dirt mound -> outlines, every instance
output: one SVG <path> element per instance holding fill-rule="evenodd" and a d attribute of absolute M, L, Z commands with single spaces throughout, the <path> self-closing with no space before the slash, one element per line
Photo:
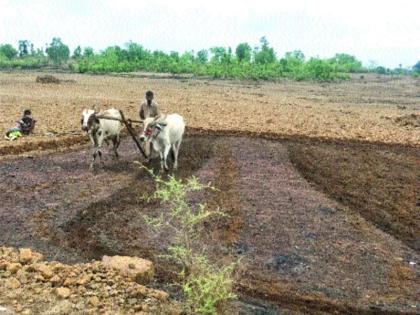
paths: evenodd
<path fill-rule="evenodd" d="M 131 280 L 112 268 L 107 268 L 102 262 L 96 261 L 84 264 L 68 265 L 57 262 L 41 262 L 42 255 L 27 249 L 18 250 L 13 248 L 0 247 L 0 308 L 3 312 L 29 314 L 133 314 L 138 311 L 142 314 L 164 314 L 168 313 L 175 314 L 179 313 L 177 306 L 168 300 L 168 294 L 163 291 L 148 288 Z"/>
<path fill-rule="evenodd" d="M 37 83 L 48 84 L 59 84 L 61 82 L 60 79 L 57 78 L 51 75 L 40 75 L 36 77 L 36 81 Z"/>
<path fill-rule="evenodd" d="M 404 115 L 396 118 L 395 121 L 398 124 L 402 126 L 407 126 L 420 127 L 420 115 L 416 114 L 407 114 L 409 115 Z"/>

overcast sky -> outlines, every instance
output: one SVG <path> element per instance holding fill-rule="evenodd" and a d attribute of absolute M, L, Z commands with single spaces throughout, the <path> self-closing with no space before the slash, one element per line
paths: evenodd
<path fill-rule="evenodd" d="M 218 46 L 230 46 L 234 49 L 239 42 L 248 42 L 252 47 L 258 44 L 260 36 L 265 36 L 280 58 L 285 52 L 300 49 L 307 56 L 331 57 L 339 51 L 354 55 L 367 66 L 371 60 L 386 67 L 413 66 L 420 58 L 420 0 L 353 0 L 349 1 L 329 0 L 280 0 L 274 1 L 258 0 L 248 1 L 210 0 L 206 1 L 194 0 L 159 1 L 97 0 L 58 0 L 54 1 L 38 0 L 0 0 L 0 43 L 9 43 L 17 47 L 18 40 L 27 39 L 34 43 L 35 47 L 42 47 L 51 42 L 52 37 L 58 37 L 73 50 L 77 45 L 93 47 L 97 51 L 112 45 L 123 45 L 131 40 L 138 43 L 151 50 L 176 51 L 197 50 Z"/>

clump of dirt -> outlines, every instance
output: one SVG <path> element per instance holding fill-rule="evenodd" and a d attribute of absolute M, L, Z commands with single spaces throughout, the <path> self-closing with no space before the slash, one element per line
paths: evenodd
<path fill-rule="evenodd" d="M 305 177 L 319 186 L 322 190 L 335 199 L 359 213 L 366 219 L 374 223 L 377 227 L 401 240 L 410 247 L 416 250 L 420 250 L 420 243 L 416 234 L 420 229 L 420 199 L 420 170 L 418 166 L 419 149 L 391 147 L 380 149 L 368 145 L 356 144 L 350 145 L 327 143 L 321 143 L 313 144 L 303 143 L 289 146 L 290 156 L 295 165 Z"/>
<path fill-rule="evenodd" d="M 0 306 L 12 315 L 15 311 L 22 314 L 131 314 L 138 312 L 142 314 L 180 314 L 179 306 L 168 300 L 168 294 L 164 291 L 148 288 L 133 281 L 98 261 L 83 264 L 69 265 L 54 261 L 50 262 L 42 262 L 42 255 L 27 249 L 18 250 L 14 248 L 0 247 Z"/>
<path fill-rule="evenodd" d="M 48 84 L 58 84 L 60 83 L 60 79 L 52 75 L 39 75 L 36 77 L 36 81 L 37 83 Z"/>
<path fill-rule="evenodd" d="M 395 118 L 395 122 L 400 125 L 403 126 L 407 126 L 420 127 L 420 115 L 416 114 L 407 114 L 409 115 L 405 115 Z"/>

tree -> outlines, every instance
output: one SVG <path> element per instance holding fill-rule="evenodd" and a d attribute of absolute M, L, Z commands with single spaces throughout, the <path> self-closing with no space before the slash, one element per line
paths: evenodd
<path fill-rule="evenodd" d="M 52 42 L 50 45 L 46 50 L 46 52 L 49 58 L 57 65 L 62 63 L 63 62 L 68 60 L 70 53 L 69 47 L 62 43 L 62 42 L 60 38 L 54 38 L 53 37 Z"/>
<path fill-rule="evenodd" d="M 198 51 L 197 54 L 197 58 L 200 63 L 206 63 L 208 60 L 208 51 L 203 49 L 203 50 Z"/>
<path fill-rule="evenodd" d="M 181 55 L 181 56 L 180 60 L 185 63 L 190 64 L 194 62 L 195 55 L 193 51 L 187 51 L 185 52 Z"/>
<path fill-rule="evenodd" d="M 387 74 L 387 70 L 386 68 L 382 66 L 378 66 L 377 68 L 376 66 L 375 72 L 379 74 Z"/>
<path fill-rule="evenodd" d="M 83 57 L 87 57 L 88 58 L 93 56 L 94 55 L 94 51 L 93 48 L 89 47 L 85 47 L 83 51 Z"/>
<path fill-rule="evenodd" d="M 237 59 L 241 62 L 250 62 L 251 58 L 251 54 L 252 50 L 249 44 L 247 43 L 241 43 L 236 47 L 236 51 L 235 49 Z"/>
<path fill-rule="evenodd" d="M 30 44 L 28 40 L 19 40 L 18 43 L 19 57 L 23 57 L 28 55 L 29 51 L 29 46 Z"/>
<path fill-rule="evenodd" d="M 289 73 L 294 73 L 294 75 L 300 74 L 302 72 L 304 64 L 305 64 L 305 57 L 302 51 L 298 50 L 295 50 L 290 52 L 286 52 L 284 58 L 280 59 L 280 63 L 285 71 Z"/>
<path fill-rule="evenodd" d="M 344 72 L 357 72 L 362 70 L 362 63 L 353 56 L 348 54 L 342 53 L 338 53 L 330 60 L 338 66 L 338 70 Z"/>
<path fill-rule="evenodd" d="M 131 61 L 137 61 L 146 59 L 149 55 L 149 52 L 140 45 L 136 43 L 130 41 L 127 45 L 128 54 L 130 62 Z"/>
<path fill-rule="evenodd" d="M 44 52 L 41 48 L 37 48 L 34 52 L 34 56 L 37 57 L 44 57 L 45 55 L 44 56 Z"/>
<path fill-rule="evenodd" d="M 0 55 L 3 55 L 9 59 L 16 57 L 18 52 L 17 51 L 12 45 L 8 44 L 3 44 L 5 45 L 0 45 Z"/>
<path fill-rule="evenodd" d="M 82 55 L 82 51 L 80 46 L 81 45 L 77 46 L 73 53 L 73 58 L 76 59 L 80 59 Z"/>
<path fill-rule="evenodd" d="M 394 68 L 392 71 L 393 74 L 400 74 L 398 75 L 404 74 L 406 73 L 406 69 L 404 69 L 402 64 L 400 63 L 398 66 L 398 68 Z"/>
<path fill-rule="evenodd" d="M 105 55 L 108 49 L 109 51 L 109 49 L 113 52 L 111 53 L 116 55 L 119 62 L 126 61 L 129 59 L 128 54 L 128 52 L 117 45 L 116 46 L 110 47 L 108 47 L 105 51 Z"/>
<path fill-rule="evenodd" d="M 221 62 L 221 61 L 223 57 L 226 53 L 226 49 L 223 47 L 212 47 L 214 48 L 210 48 L 210 52 L 213 54 L 212 59 L 213 62 Z"/>
<path fill-rule="evenodd" d="M 171 58 L 176 61 L 179 61 L 180 57 L 179 59 L 179 53 L 175 51 L 171 51 L 170 54 L 170 58 Z"/>
<path fill-rule="evenodd" d="M 286 60 L 295 59 L 302 62 L 305 60 L 305 57 L 302 51 L 298 50 L 295 50 L 291 52 L 286 52 L 285 57 Z"/>
<path fill-rule="evenodd" d="M 261 64 L 265 64 L 274 63 L 276 60 L 276 58 L 274 50 L 271 46 L 270 48 L 269 45 L 268 41 L 264 35 L 260 40 L 261 47 L 256 47 L 254 51 L 254 58 L 255 62 Z"/>
<path fill-rule="evenodd" d="M 412 67 L 413 69 L 413 71 L 418 72 L 420 72 L 420 60 Z"/>
<path fill-rule="evenodd" d="M 222 63 L 231 63 L 232 59 L 232 51 L 231 47 L 228 47 L 228 49 L 222 57 Z"/>

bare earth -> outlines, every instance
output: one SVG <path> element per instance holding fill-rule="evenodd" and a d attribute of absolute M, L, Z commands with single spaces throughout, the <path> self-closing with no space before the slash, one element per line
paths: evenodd
<path fill-rule="evenodd" d="M 130 118 L 137 118 L 138 105 L 146 89 L 153 89 L 164 111 L 182 113 L 191 127 L 181 148 L 179 177 L 197 176 L 203 181 L 211 181 L 220 191 L 203 196 L 210 207 L 221 207 L 231 216 L 224 221 L 208 222 L 206 244 L 215 261 L 231 261 L 241 257 L 236 289 L 241 301 L 231 307 L 243 314 L 414 314 L 418 312 L 420 180 L 420 131 L 417 122 L 420 104 L 420 81 L 409 78 L 355 78 L 351 81 L 337 84 L 299 83 L 293 82 L 265 83 L 201 80 L 132 78 L 55 74 L 66 81 L 57 85 L 35 83 L 36 73 L 0 74 L 0 128 L 10 127 L 23 109 L 30 107 L 38 119 L 37 134 L 11 143 L 0 139 L 0 177 L 0 223 L 0 245 L 35 248 L 48 259 L 71 263 L 84 262 L 107 255 L 135 255 L 153 260 L 157 267 L 157 287 L 171 279 L 171 267 L 160 261 L 158 255 L 164 251 L 170 237 L 152 238 L 144 224 L 143 214 L 156 215 L 162 210 L 155 204 L 148 204 L 139 197 L 154 187 L 151 178 L 133 165 L 132 160 L 142 160 L 129 137 L 124 139 L 119 162 L 108 158 L 94 175 L 88 170 L 89 152 L 85 135 L 45 135 L 46 132 L 78 132 L 81 109 L 95 105 L 102 109 L 112 105 L 123 110 Z M 106 181 L 111 185 L 97 185 Z M 150 166 L 157 168 L 157 161 Z"/>
<path fill-rule="evenodd" d="M 95 107 L 99 110 L 113 106 L 123 110 L 127 117 L 138 118 L 139 105 L 146 90 L 151 89 L 156 92 L 156 99 L 164 112 L 177 112 L 184 116 L 189 126 L 203 129 L 275 133 L 279 135 L 299 135 L 318 138 L 351 139 L 420 145 L 420 129 L 412 124 L 402 124 L 395 121 L 398 117 L 420 113 L 420 80 L 407 77 L 400 78 L 367 76 L 363 80 L 357 77 L 351 81 L 331 84 L 323 83 L 308 83 L 284 81 L 277 83 L 267 83 L 181 79 L 182 80 L 79 75 L 75 74 L 59 74 L 55 76 L 64 81 L 60 84 L 44 84 L 35 82 L 38 73 L 0 73 L 0 131 L 14 126 L 24 108 L 31 108 L 38 121 L 36 137 L 26 138 L 10 145 L 22 147 L 22 143 L 31 142 L 39 143 L 44 141 L 59 142 L 62 137 L 45 136 L 47 132 L 65 133 L 71 131 L 80 132 L 80 117 L 83 109 Z M 0 142 L 0 153 L 4 155 L 14 151 L 1 149 L 11 144 L 3 139 Z M 32 143 L 26 149 L 38 149 Z M 42 143 L 41 147 L 49 146 Z"/>

